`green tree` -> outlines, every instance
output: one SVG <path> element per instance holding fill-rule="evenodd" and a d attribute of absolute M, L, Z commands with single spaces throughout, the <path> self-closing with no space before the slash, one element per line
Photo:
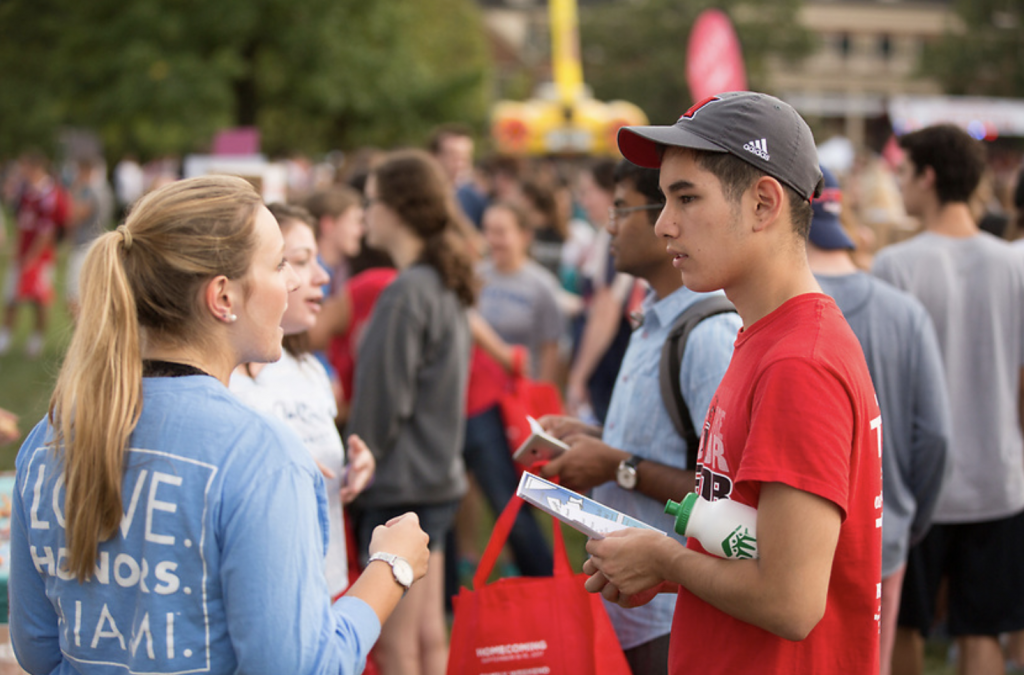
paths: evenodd
<path fill-rule="evenodd" d="M 486 113 L 490 67 L 478 7 L 470 0 L 156 0 L 6 0 L 0 4 L 0 154 L 13 152 L 26 143 L 46 143 L 62 125 L 97 130 L 112 156 L 131 149 L 149 155 L 202 151 L 218 129 L 239 125 L 259 125 L 265 152 L 316 151 L 367 144 L 419 143 L 432 125 L 453 119 L 482 126 Z"/>
<path fill-rule="evenodd" d="M 925 47 L 921 61 L 921 68 L 924 74 L 936 77 L 950 94 L 1013 97 L 1024 97 L 1024 40 L 1021 35 L 1024 28 L 1024 0 L 957 0 L 953 7 L 963 23 L 963 30 L 952 30 L 941 39 Z"/>
<path fill-rule="evenodd" d="M 810 54 L 814 37 L 797 23 L 796 15 L 802 0 L 763 0 L 754 5 L 736 0 L 696 0 L 688 3 L 678 0 L 634 0 L 581 7 L 580 22 L 584 76 L 597 98 L 603 100 L 615 98 L 628 100 L 641 107 L 654 123 L 672 122 L 693 103 L 686 80 L 686 50 L 691 28 L 700 12 L 713 7 L 723 10 L 732 20 L 741 45 L 750 89 L 765 90 L 767 86 L 765 67 L 767 57 L 775 56 L 794 60 Z"/>

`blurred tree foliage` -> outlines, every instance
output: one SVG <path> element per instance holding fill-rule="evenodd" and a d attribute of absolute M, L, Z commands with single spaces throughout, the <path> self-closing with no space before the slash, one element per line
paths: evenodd
<path fill-rule="evenodd" d="M 1010 97 L 1024 97 L 1024 0 L 956 0 L 954 8 L 964 25 L 964 30 L 949 31 L 941 40 L 926 46 L 921 59 L 921 68 L 924 74 L 936 77 L 943 85 L 946 92 L 955 95 L 976 95 Z"/>
<path fill-rule="evenodd" d="M 457 120 L 481 127 L 486 119 L 491 68 L 479 8 L 469 0 L 0 0 L 0 157 L 30 143 L 46 145 L 61 126 L 92 129 L 100 135 L 111 157 L 130 150 L 145 156 L 203 151 L 219 128 L 256 124 L 261 130 L 264 152 L 279 153 L 421 142 L 434 124 Z"/>
<path fill-rule="evenodd" d="M 797 24 L 797 13 L 803 0 L 763 0 L 753 3 L 736 0 L 632 0 L 590 5 L 580 12 L 580 24 L 584 78 L 599 100 L 626 99 L 641 107 L 653 123 L 661 124 L 674 121 L 693 103 L 686 80 L 686 51 L 691 28 L 700 12 L 711 7 L 723 10 L 732 20 L 742 48 L 749 88 L 771 92 L 770 83 L 766 78 L 766 59 L 775 58 L 793 61 L 809 55 L 814 45 L 814 36 Z"/>

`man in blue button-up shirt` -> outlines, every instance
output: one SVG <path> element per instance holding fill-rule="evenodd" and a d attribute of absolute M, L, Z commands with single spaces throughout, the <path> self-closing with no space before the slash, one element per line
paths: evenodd
<path fill-rule="evenodd" d="M 643 305 L 643 323 L 632 335 L 617 378 L 603 429 L 586 425 L 570 417 L 547 417 L 540 421 L 549 432 L 570 444 L 571 450 L 541 469 L 544 476 L 559 475 L 562 485 L 578 491 L 593 490 L 593 499 L 671 533 L 673 524 L 663 510 L 667 499 L 678 500 L 695 486 L 693 467 L 687 466 L 687 444 L 674 427 L 661 396 L 658 376 L 662 347 L 675 319 L 694 303 L 708 296 L 685 289 L 662 240 L 654 233 L 654 225 L 665 200 L 658 186 L 658 170 L 640 168 L 624 160 L 617 168 L 614 204 L 608 226 L 616 269 L 647 281 L 651 290 Z M 688 338 L 679 375 L 682 393 L 696 430 L 700 430 L 711 399 L 731 359 L 733 344 L 742 323 L 737 313 L 727 313 L 708 318 L 693 329 Z M 606 606 L 633 673 L 667 673 L 667 649 L 676 596 L 668 593 L 641 607 L 627 610 L 606 601 Z"/>

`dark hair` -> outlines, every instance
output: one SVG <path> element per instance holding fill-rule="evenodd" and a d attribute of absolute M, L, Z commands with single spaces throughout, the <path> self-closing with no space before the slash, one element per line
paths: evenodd
<path fill-rule="evenodd" d="M 648 204 L 664 205 L 666 200 L 659 184 L 660 171 L 656 169 L 644 168 L 623 159 L 616 165 L 614 173 L 615 184 L 629 181 L 637 192 L 643 195 Z M 647 215 L 652 225 L 656 222 L 660 214 L 658 210 L 649 210 Z"/>
<path fill-rule="evenodd" d="M 319 224 L 317 220 L 306 208 L 296 205 L 290 205 L 278 202 L 266 205 L 268 209 L 276 219 L 283 235 L 296 224 L 305 225 L 311 229 L 315 238 L 319 237 Z M 291 355 L 297 357 L 310 352 L 308 330 L 301 333 L 283 336 L 282 347 Z M 252 376 L 246 363 L 246 371 Z"/>
<path fill-rule="evenodd" d="M 590 173 L 593 178 L 596 185 L 605 192 L 610 194 L 614 192 L 616 180 L 615 178 L 616 162 L 611 159 L 597 159 L 584 169 L 586 172 Z"/>
<path fill-rule="evenodd" d="M 466 125 L 458 123 L 449 123 L 438 126 L 434 129 L 431 135 L 427 146 L 430 153 L 436 155 L 440 153 L 442 144 L 447 138 L 456 137 L 466 137 L 472 139 L 473 135 L 471 129 Z"/>
<path fill-rule="evenodd" d="M 692 153 L 698 166 L 712 174 L 719 180 L 725 195 L 729 201 L 738 204 L 743 194 L 760 178 L 769 175 L 751 164 L 729 153 L 697 150 L 687 150 Z M 780 181 L 778 182 L 788 197 L 790 208 L 790 217 L 796 233 L 804 240 L 808 239 L 813 215 L 813 211 L 810 201 L 800 196 L 794 189 Z"/>
<path fill-rule="evenodd" d="M 394 268 L 394 263 L 387 252 L 369 245 L 364 231 L 359 252 L 349 259 L 349 270 L 350 278 L 368 269 L 383 267 Z M 362 168 L 350 175 L 345 186 L 354 189 L 360 197 L 364 194 L 366 182 L 369 176 L 369 170 Z"/>
<path fill-rule="evenodd" d="M 365 185 L 369 175 L 369 170 L 360 170 L 353 173 L 348 179 L 346 185 L 357 191 L 361 195 L 365 193 Z"/>
<path fill-rule="evenodd" d="M 510 156 L 496 155 L 488 158 L 482 162 L 482 166 L 486 174 L 493 176 L 500 175 L 505 175 L 514 180 L 518 181 L 523 172 L 520 160 Z"/>
<path fill-rule="evenodd" d="M 272 213 L 283 231 L 287 230 L 292 224 L 297 223 L 305 224 L 313 230 L 314 235 L 318 235 L 319 225 L 316 217 L 305 207 L 297 205 L 276 202 L 267 205 L 268 210 Z"/>
<path fill-rule="evenodd" d="M 306 199 L 303 205 L 305 210 L 318 221 L 325 216 L 337 218 L 350 208 L 361 203 L 361 195 L 357 190 L 345 185 L 336 185 L 329 188 L 315 192 Z M 319 232 L 315 231 L 319 237 Z"/>
<path fill-rule="evenodd" d="M 524 181 L 521 185 L 521 191 L 524 198 L 528 201 L 530 205 L 542 214 L 548 226 L 552 228 L 563 241 L 568 237 L 569 231 L 568 223 L 562 217 L 559 211 L 554 192 L 546 186 L 534 181 Z"/>
<path fill-rule="evenodd" d="M 959 127 L 948 124 L 930 126 L 902 136 L 898 139 L 899 146 L 906 151 L 919 176 L 926 167 L 931 167 L 935 173 L 936 195 L 941 205 L 956 202 L 967 202 L 980 183 L 986 164 L 986 152 L 984 146 Z"/>
<path fill-rule="evenodd" d="M 533 226 L 524 210 L 519 204 L 507 201 L 503 201 L 490 204 L 486 207 L 485 212 L 493 210 L 504 210 L 512 214 L 518 228 L 525 233 L 532 234 L 534 230 Z"/>
<path fill-rule="evenodd" d="M 98 168 L 100 165 L 100 161 L 97 157 L 90 155 L 84 155 L 77 158 L 75 162 L 77 169 L 79 170 L 88 172 Z"/>
<path fill-rule="evenodd" d="M 445 287 L 455 292 L 463 306 L 473 305 L 476 295 L 474 270 L 466 241 L 459 233 L 473 227 L 467 224 L 461 225 L 458 221 L 463 218 L 456 204 L 448 182 L 440 166 L 434 158 L 422 150 L 400 150 L 392 153 L 371 172 L 376 179 L 378 198 L 395 212 L 406 226 L 422 239 L 425 244 L 420 261 L 435 268 L 440 275 Z"/>

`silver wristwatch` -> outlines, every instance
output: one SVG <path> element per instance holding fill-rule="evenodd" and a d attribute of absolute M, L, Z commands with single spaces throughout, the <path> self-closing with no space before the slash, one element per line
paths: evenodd
<path fill-rule="evenodd" d="M 383 552 L 377 552 L 369 558 L 368 563 L 379 560 L 388 563 L 392 570 L 395 581 L 406 590 L 410 588 L 414 580 L 414 575 L 412 567 L 407 560 L 394 554 Z"/>
<path fill-rule="evenodd" d="M 616 481 L 619 486 L 627 490 L 632 490 L 636 489 L 638 477 L 637 466 L 642 459 L 634 454 L 620 463 L 617 469 L 616 476 Z"/>

